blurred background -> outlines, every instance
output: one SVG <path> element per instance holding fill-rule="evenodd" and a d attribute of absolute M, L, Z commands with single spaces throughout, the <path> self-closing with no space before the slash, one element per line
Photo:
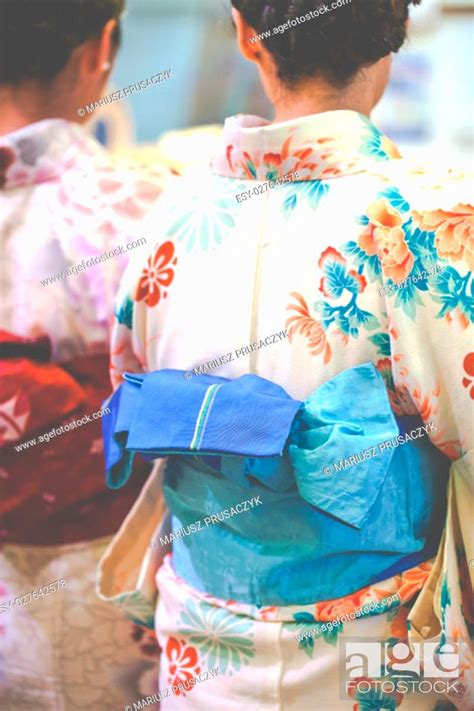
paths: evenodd
<path fill-rule="evenodd" d="M 234 41 L 229 0 L 128 0 L 128 11 L 123 23 L 123 45 L 112 79 L 113 88 L 120 88 L 167 69 L 172 69 L 172 79 L 95 113 L 90 129 L 109 147 L 128 152 L 138 145 L 133 152 L 142 156 L 145 162 L 152 161 L 157 154 L 156 143 L 167 132 L 199 126 L 222 123 L 226 117 L 235 113 L 256 113 L 271 118 L 271 109 L 260 88 L 255 67 L 241 58 Z M 466 164 L 473 147 L 474 84 L 472 77 L 474 50 L 474 0 L 423 0 L 422 5 L 412 10 L 410 40 L 396 57 L 390 87 L 374 115 L 375 123 L 395 141 L 406 156 L 409 152 L 425 157 Z M 186 141 L 167 134 L 159 149 L 172 153 L 186 150 Z M 216 134 L 215 130 L 203 130 L 198 160 L 212 150 Z"/>

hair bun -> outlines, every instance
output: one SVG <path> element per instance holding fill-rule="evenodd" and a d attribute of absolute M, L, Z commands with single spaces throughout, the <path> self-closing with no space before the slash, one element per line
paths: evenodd
<path fill-rule="evenodd" d="M 258 35 L 272 29 L 270 36 L 261 40 L 273 56 L 277 66 L 279 78 L 289 85 L 303 78 L 321 76 L 338 87 L 345 87 L 361 68 L 372 64 L 392 52 L 397 52 L 405 41 L 409 6 L 413 4 L 419 4 L 421 0 L 379 0 L 375 2 L 363 0 L 291 0 L 232 0 L 233 5 Z M 317 15 L 312 15 L 324 7 L 330 10 Z M 289 20 L 293 21 L 291 27 L 282 28 Z M 332 8 L 335 1 L 340 3 L 340 7 Z"/>

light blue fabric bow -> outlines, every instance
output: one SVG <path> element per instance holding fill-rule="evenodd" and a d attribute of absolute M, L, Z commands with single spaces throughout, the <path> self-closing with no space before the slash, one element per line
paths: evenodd
<path fill-rule="evenodd" d="M 396 450 L 391 448 L 380 452 L 379 445 L 399 435 L 400 428 L 392 411 L 383 379 L 372 363 L 345 370 L 314 391 L 306 401 L 298 416 L 301 428 L 290 435 L 289 452 L 297 485 L 301 495 L 306 501 L 353 526 L 362 527 L 380 491 Z"/>
<path fill-rule="evenodd" d="M 379 493 L 395 452 L 393 448 L 380 452 L 379 444 L 397 437 L 403 427 L 393 414 L 382 377 L 371 362 L 343 371 L 314 391 L 303 404 L 292 398 L 280 387 L 258 376 L 246 375 L 234 381 L 207 375 L 187 381 L 182 370 L 164 370 L 149 374 L 125 374 L 125 380 L 107 404 L 112 412 L 103 418 L 103 425 L 108 483 L 113 489 L 122 486 L 129 477 L 134 453 L 141 452 L 145 457 L 154 458 L 175 453 L 185 455 L 208 454 L 207 460 L 222 476 L 243 487 L 252 479 L 275 491 L 284 492 L 297 487 L 303 500 L 355 527 L 362 526 Z M 202 449 L 192 446 L 200 417 L 204 423 L 201 434 Z M 205 412 L 206 398 L 212 403 Z M 215 397 L 207 397 L 214 388 Z"/>

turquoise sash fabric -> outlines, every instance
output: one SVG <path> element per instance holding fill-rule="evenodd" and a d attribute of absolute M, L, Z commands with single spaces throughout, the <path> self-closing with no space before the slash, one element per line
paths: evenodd
<path fill-rule="evenodd" d="M 220 383 L 205 381 L 182 430 L 176 418 L 168 426 L 165 411 L 182 412 L 184 397 L 193 400 L 194 396 L 178 382 L 178 400 L 173 395 L 175 371 L 161 371 L 161 377 L 149 382 L 147 418 L 140 414 L 140 450 L 132 422 L 138 419 L 115 409 L 105 430 L 113 441 L 108 462 L 122 471 L 131 450 L 156 455 L 172 452 L 164 477 L 164 493 L 173 520 L 173 565 L 178 575 L 197 589 L 221 598 L 259 605 L 305 604 L 340 597 L 426 560 L 436 551 L 444 518 L 446 484 L 450 461 L 431 444 L 419 418 L 393 416 L 383 379 L 371 363 L 347 370 L 322 385 L 302 404 L 257 376 L 245 376 L 243 399 L 238 381 L 215 380 L 234 383 L 222 400 L 215 397 L 207 422 L 213 420 L 206 446 L 200 450 L 190 447 L 209 387 Z M 261 504 L 237 512 L 235 505 L 258 498 Z M 168 397 L 156 410 L 161 392 L 159 385 L 165 387 Z M 276 416 L 271 417 L 270 391 L 274 399 Z M 229 421 L 240 422 L 240 431 L 228 427 Z M 119 399 L 130 407 L 127 391 Z M 228 414 L 231 407 L 239 410 L 238 416 Z M 256 409 L 252 400 L 263 397 Z"/>
<path fill-rule="evenodd" d="M 359 529 L 367 519 L 372 507 L 380 493 L 391 466 L 402 465 L 409 468 L 416 459 L 415 451 L 405 449 L 394 464 L 393 459 L 397 450 L 391 448 L 380 452 L 377 446 L 399 436 L 399 426 L 392 412 L 383 380 L 374 366 L 362 366 L 341 373 L 314 392 L 305 403 L 301 416 L 302 429 L 292 437 L 289 451 L 295 474 L 295 479 L 301 495 L 308 503 Z M 367 459 L 360 458 L 355 465 L 345 466 L 345 461 L 365 451 Z"/>
<path fill-rule="evenodd" d="M 173 530 L 184 529 L 184 536 L 173 541 L 173 565 L 178 575 L 195 588 L 220 598 L 258 605 L 300 605 L 341 597 L 423 562 L 436 553 L 444 519 L 449 460 L 432 445 L 418 417 L 394 417 L 381 376 L 372 365 L 347 370 L 312 393 L 295 419 L 284 456 L 276 459 L 205 458 L 173 457 L 167 467 L 164 486 L 166 500 L 173 517 Z M 227 518 L 221 513 L 259 496 L 262 504 Z M 201 529 L 186 536 L 186 526 L 201 520 Z M 220 514 L 218 523 L 205 523 L 212 514 Z M 407 430 L 418 438 L 404 443 Z M 380 452 L 380 444 L 389 442 L 393 446 Z"/>

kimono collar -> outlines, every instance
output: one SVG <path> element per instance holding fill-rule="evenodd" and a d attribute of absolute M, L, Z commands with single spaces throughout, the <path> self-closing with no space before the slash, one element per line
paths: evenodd
<path fill-rule="evenodd" d="M 226 119 L 223 134 L 223 143 L 213 162 L 213 171 L 219 175 L 241 179 L 272 180 L 298 171 L 298 180 L 326 179 L 365 171 L 375 163 L 401 157 L 394 144 L 381 133 L 367 117 L 354 111 L 339 110 L 316 114 L 277 124 L 272 124 L 261 117 L 240 115 Z"/>
<path fill-rule="evenodd" d="M 78 125 L 61 119 L 48 119 L 29 125 L 9 134 L 0 137 L 0 188 L 6 189 L 42 183 L 57 178 L 71 166 L 77 158 L 78 154 L 95 154 L 99 148 L 92 139 L 88 137 Z"/>

